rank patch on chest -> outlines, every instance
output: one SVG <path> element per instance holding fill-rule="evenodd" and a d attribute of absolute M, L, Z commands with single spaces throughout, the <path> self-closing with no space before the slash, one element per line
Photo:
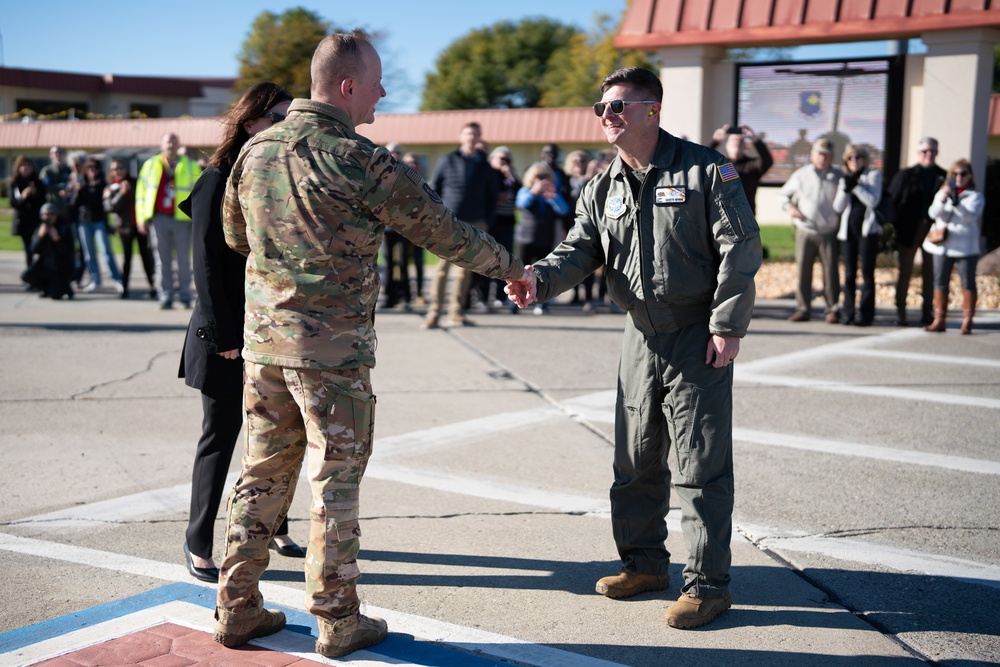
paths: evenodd
<path fill-rule="evenodd" d="M 609 197 L 606 203 L 606 208 L 605 212 L 608 217 L 612 219 L 618 219 L 627 211 L 623 201 L 623 198 L 619 196 Z"/>
<path fill-rule="evenodd" d="M 733 164 L 726 162 L 718 167 L 721 179 L 724 183 L 738 178 L 738 174 Z"/>
<path fill-rule="evenodd" d="M 667 187 L 657 187 L 655 190 L 655 204 L 660 205 L 667 204 L 684 203 L 686 200 L 686 188 L 683 186 L 671 186 Z"/>

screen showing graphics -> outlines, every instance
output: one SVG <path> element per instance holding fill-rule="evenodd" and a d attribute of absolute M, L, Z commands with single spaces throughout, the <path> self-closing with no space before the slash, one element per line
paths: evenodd
<path fill-rule="evenodd" d="M 834 146 L 834 163 L 839 165 L 844 148 L 849 142 L 867 146 L 872 159 L 872 165 L 883 170 L 887 143 L 887 119 L 889 115 L 890 66 L 889 59 L 868 59 L 804 63 L 750 64 L 737 66 L 737 123 L 748 126 L 766 143 L 776 161 L 762 179 L 762 183 L 776 185 L 783 184 L 794 170 L 809 163 L 810 147 L 815 140 L 822 137 L 832 139 Z"/>

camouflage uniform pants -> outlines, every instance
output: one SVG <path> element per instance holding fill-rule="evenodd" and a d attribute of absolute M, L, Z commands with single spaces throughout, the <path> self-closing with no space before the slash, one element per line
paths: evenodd
<path fill-rule="evenodd" d="M 360 606 L 355 583 L 360 574 L 356 561 L 359 548 L 359 485 L 371 453 L 375 398 L 371 391 L 368 367 L 335 371 L 267 366 L 246 362 L 244 401 L 247 418 L 246 448 L 240 477 L 229 500 L 225 556 L 221 565 L 217 607 L 232 612 L 241 612 L 262 604 L 257 584 L 269 561 L 268 545 L 281 519 L 287 512 L 301 467 L 308 449 L 308 477 L 312 492 L 311 523 L 305 570 L 308 610 L 316 616 L 331 621 L 355 614 Z"/>

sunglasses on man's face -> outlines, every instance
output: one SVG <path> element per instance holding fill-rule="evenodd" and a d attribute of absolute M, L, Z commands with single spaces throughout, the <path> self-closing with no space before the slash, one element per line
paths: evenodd
<path fill-rule="evenodd" d="M 653 104 L 657 102 L 653 101 L 636 101 L 618 99 L 607 102 L 598 102 L 593 105 L 594 112 L 599 117 L 603 117 L 606 108 L 610 107 L 611 112 L 616 115 L 620 115 L 624 113 L 625 105 L 630 104 Z"/>
<path fill-rule="evenodd" d="M 276 112 L 268 112 L 263 115 L 263 118 L 270 118 L 273 125 L 274 124 L 286 120 L 286 115 Z"/>

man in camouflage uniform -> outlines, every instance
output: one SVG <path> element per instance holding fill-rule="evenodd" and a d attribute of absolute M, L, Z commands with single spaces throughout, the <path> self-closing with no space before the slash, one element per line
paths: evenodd
<path fill-rule="evenodd" d="M 606 170 L 587 183 L 578 200 L 575 224 L 565 240 L 548 256 L 534 263 L 527 282 L 509 282 L 507 291 L 522 308 L 535 299 L 543 302 L 574 286 L 603 266 L 612 300 L 628 312 L 622 346 L 615 417 L 614 482 L 610 491 L 613 535 L 622 561 L 622 571 L 598 580 L 596 592 L 615 599 L 669 587 L 669 554 L 665 547 L 671 480 L 681 508 L 681 524 L 689 554 L 678 599 L 663 614 L 670 627 L 693 628 L 707 624 L 730 607 L 730 548 L 734 491 L 732 448 L 732 363 L 746 334 L 754 303 L 754 276 L 760 266 L 762 251 L 758 227 L 733 164 L 715 150 L 673 137 L 659 127 L 663 88 L 655 73 L 641 68 L 626 68 L 609 74 L 601 85 L 603 100 L 594 107 L 609 142 L 617 147 L 619 154 Z"/>
<path fill-rule="evenodd" d="M 307 449 L 308 477 L 312 489 L 311 528 L 306 561 L 307 607 L 318 619 L 317 653 L 336 657 L 376 644 L 387 635 L 385 620 L 360 615 L 357 591 L 359 536 L 359 485 L 371 453 L 374 400 L 370 379 L 376 343 L 373 321 L 379 286 L 377 257 L 386 225 L 450 262 L 501 279 L 525 278 L 524 265 L 487 235 L 458 220 L 414 171 L 393 159 L 386 149 L 355 133 L 355 126 L 373 122 L 375 105 L 386 94 L 381 84 L 381 61 L 366 32 L 326 36 L 313 55 L 311 100 L 293 100 L 286 120 L 251 138 L 234 166 L 224 202 L 224 229 L 228 245 L 248 256 L 244 359 L 247 442 L 241 474 L 229 501 L 226 546 L 217 598 L 215 640 L 230 647 L 280 630 L 285 624 L 282 612 L 264 610 L 258 582 L 268 563 L 268 543 L 288 507 Z"/>

